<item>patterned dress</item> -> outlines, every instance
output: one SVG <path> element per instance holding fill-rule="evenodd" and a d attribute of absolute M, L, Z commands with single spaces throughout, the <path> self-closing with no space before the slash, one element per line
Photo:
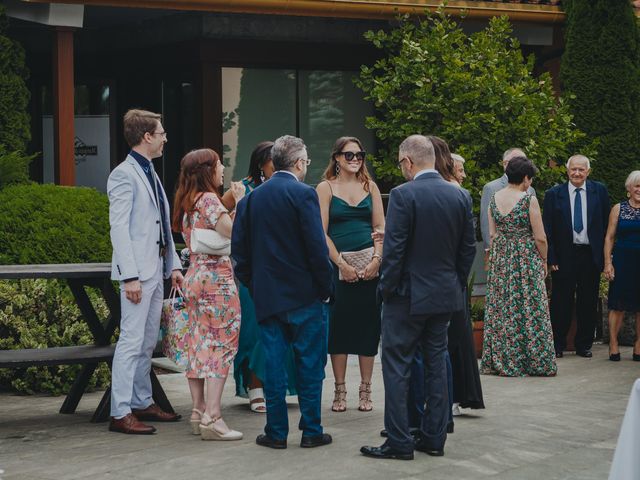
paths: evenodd
<path fill-rule="evenodd" d="M 240 324 L 240 303 L 229 256 L 217 256 L 193 253 L 190 246 L 191 228 L 201 228 L 214 229 L 221 214 L 227 211 L 214 193 L 204 193 L 197 202 L 193 213 L 184 215 L 182 229 L 183 238 L 190 250 L 190 264 L 184 280 L 183 288 L 189 320 L 189 332 L 186 338 L 188 363 L 186 369 L 186 378 L 225 378 L 234 360 L 238 347 Z"/>
<path fill-rule="evenodd" d="M 533 236 L 529 217 L 530 195 L 524 195 L 506 216 L 497 209 L 494 196 L 490 204 L 490 211 L 497 227 L 497 234 L 492 243 L 490 253 L 490 265 L 487 282 L 484 329 L 484 344 L 481 365 L 482 373 L 506 376 L 553 376 L 557 372 L 552 330 L 550 320 L 547 295 L 545 287 L 543 262 L 537 250 Z"/>

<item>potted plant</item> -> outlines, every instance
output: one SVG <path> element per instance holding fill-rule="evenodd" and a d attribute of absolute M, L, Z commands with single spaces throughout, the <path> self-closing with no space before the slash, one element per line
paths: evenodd
<path fill-rule="evenodd" d="M 470 314 L 473 334 L 474 346 L 477 358 L 481 358 L 482 354 L 484 333 L 484 303 L 481 301 L 476 301 L 470 304 Z"/>

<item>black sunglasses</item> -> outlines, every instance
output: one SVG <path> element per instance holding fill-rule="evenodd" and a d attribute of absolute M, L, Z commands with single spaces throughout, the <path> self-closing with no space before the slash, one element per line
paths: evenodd
<path fill-rule="evenodd" d="M 355 158 L 359 161 L 364 161 L 366 155 L 366 151 L 362 151 L 356 152 L 347 151 L 345 152 L 340 152 L 339 154 L 344 156 L 346 161 L 351 161 Z"/>

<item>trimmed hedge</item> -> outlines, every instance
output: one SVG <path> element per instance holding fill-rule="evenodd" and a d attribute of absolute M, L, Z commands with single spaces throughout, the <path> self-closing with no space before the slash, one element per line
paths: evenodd
<path fill-rule="evenodd" d="M 0 191 L 0 264 L 88 263 L 110 261 L 111 247 L 109 235 L 108 200 L 106 195 L 90 188 L 30 184 L 9 186 Z M 0 349 L 37 348 L 91 344 L 94 340 L 65 282 L 49 280 L 23 280 L 19 281 L 0 281 Z M 38 393 L 60 394 L 68 391 L 81 366 L 77 365 L 61 365 L 52 367 L 35 367 L 15 369 L 0 369 L 0 386 L 25 394 Z M 90 386 L 98 388 L 107 385 L 109 378 L 109 368 L 103 363 L 93 375 Z M 104 301 L 98 293 L 88 289 L 89 296 L 101 320 L 106 320 L 107 309 Z"/>
<path fill-rule="evenodd" d="M 108 199 L 106 195 L 90 188 L 31 184 L 10 186 L 0 190 L 0 264 L 88 263 L 101 262 L 109 262 L 111 258 L 111 246 L 109 234 Z"/>
<path fill-rule="evenodd" d="M 567 13 L 566 34 L 566 46 L 561 65 L 561 79 L 576 125 L 591 138 L 599 142 L 598 151 L 594 165 L 593 177 L 602 181 L 607 185 L 612 200 L 616 202 L 625 198 L 624 180 L 631 171 L 640 168 L 640 33 L 633 9 L 628 0 L 564 0 L 563 5 Z"/>

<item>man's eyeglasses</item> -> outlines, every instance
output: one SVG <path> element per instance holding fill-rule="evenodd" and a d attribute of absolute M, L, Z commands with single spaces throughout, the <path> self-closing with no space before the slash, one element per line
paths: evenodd
<path fill-rule="evenodd" d="M 166 138 L 167 134 L 166 130 L 161 132 L 154 132 L 150 134 L 153 136 L 158 135 L 162 136 Z"/>
<path fill-rule="evenodd" d="M 354 152 L 350 151 L 346 151 L 344 152 L 340 152 L 339 155 L 343 155 L 346 161 L 349 162 L 353 160 L 354 158 L 358 161 L 364 161 L 364 160 L 366 156 L 366 152 L 364 151 Z"/>
<path fill-rule="evenodd" d="M 307 158 L 307 159 L 300 158 L 299 160 L 303 161 L 307 167 L 308 166 L 309 166 L 311 162 L 311 159 Z"/>
<path fill-rule="evenodd" d="M 410 160 L 409 157 L 404 157 L 397 161 L 397 167 L 401 169 L 402 167 L 402 163 L 406 160 Z"/>

